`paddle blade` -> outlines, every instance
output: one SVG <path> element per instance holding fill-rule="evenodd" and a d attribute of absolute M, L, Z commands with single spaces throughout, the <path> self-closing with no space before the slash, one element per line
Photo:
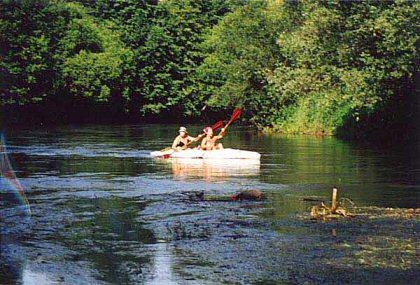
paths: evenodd
<path fill-rule="evenodd" d="M 217 122 L 213 125 L 210 127 L 214 130 L 213 131 L 220 129 L 222 126 L 223 128 L 224 123 L 223 121 L 219 121 Z"/>
<path fill-rule="evenodd" d="M 228 124 L 229 124 L 238 119 L 240 116 L 242 112 L 243 111 L 239 108 L 236 108 L 232 114 L 231 118 Z"/>
<path fill-rule="evenodd" d="M 235 120 L 239 118 L 241 116 L 242 110 L 240 108 L 236 108 L 233 113 L 232 116 L 231 120 Z"/>

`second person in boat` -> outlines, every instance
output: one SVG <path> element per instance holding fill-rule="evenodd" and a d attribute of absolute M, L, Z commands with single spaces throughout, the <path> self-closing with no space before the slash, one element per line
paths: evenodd
<path fill-rule="evenodd" d="M 172 149 L 178 151 L 187 149 L 190 145 L 192 143 L 198 141 L 204 136 L 206 135 L 202 134 L 201 134 L 196 137 L 193 137 L 189 136 L 189 135 L 186 128 L 184 127 L 180 127 L 179 131 L 179 135 L 175 138 L 172 145 Z"/>
<path fill-rule="evenodd" d="M 222 128 L 220 133 L 216 136 L 213 135 L 213 130 L 211 127 L 207 127 L 203 130 L 206 135 L 206 137 L 202 140 L 201 145 L 201 149 L 204 150 L 218 150 L 223 149 L 223 145 L 221 143 L 217 143 L 218 140 L 223 138 L 225 134 L 226 129 Z"/>

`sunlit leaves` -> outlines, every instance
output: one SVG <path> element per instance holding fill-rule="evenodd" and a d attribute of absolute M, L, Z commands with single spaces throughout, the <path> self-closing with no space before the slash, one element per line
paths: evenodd
<path fill-rule="evenodd" d="M 349 122 L 360 123 L 362 118 L 366 118 L 386 106 L 390 100 L 412 84 L 418 56 L 416 44 L 418 40 L 416 18 L 420 4 L 413 2 L 402 1 L 372 2 L 332 1 L 323 2 L 309 1 L 290 2 L 276 1 L 250 2 L 246 5 L 225 16 L 221 22 L 214 28 L 205 42 L 208 54 L 198 71 L 203 92 L 208 92 L 210 97 L 207 103 L 218 108 L 240 104 L 245 106 L 252 121 L 260 127 L 273 126 L 279 131 L 292 132 L 334 133 Z"/>

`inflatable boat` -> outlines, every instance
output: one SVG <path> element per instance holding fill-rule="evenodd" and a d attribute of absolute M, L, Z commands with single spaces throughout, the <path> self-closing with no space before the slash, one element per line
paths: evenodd
<path fill-rule="evenodd" d="M 201 159 L 246 159 L 259 160 L 261 156 L 259 153 L 250 151 L 232 149 L 228 149 L 216 150 L 204 151 L 206 150 L 189 149 L 181 151 L 175 151 L 171 149 L 164 151 L 155 151 L 150 153 L 151 156 L 157 158 L 178 158 Z"/>

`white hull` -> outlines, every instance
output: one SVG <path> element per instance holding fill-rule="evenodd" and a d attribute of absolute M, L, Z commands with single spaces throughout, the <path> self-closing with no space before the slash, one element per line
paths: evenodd
<path fill-rule="evenodd" d="M 241 150 L 233 149 L 213 150 L 209 151 L 190 149 L 182 151 L 176 151 L 171 150 L 162 152 L 158 151 L 151 152 L 151 157 L 175 158 L 183 158 L 212 159 L 245 159 L 260 160 L 261 155 L 256 152 Z"/>

